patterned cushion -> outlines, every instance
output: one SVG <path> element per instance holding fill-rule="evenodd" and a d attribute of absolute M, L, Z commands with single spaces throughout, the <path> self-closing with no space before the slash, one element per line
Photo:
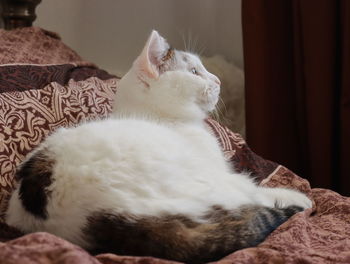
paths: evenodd
<path fill-rule="evenodd" d="M 28 28 L 24 28 L 11 31 L 0 30 L 0 64 L 17 64 L 21 63 L 30 64 L 55 64 L 74 63 L 78 61 L 82 61 L 81 57 L 74 51 L 69 48 L 61 41 L 59 36 L 55 33 L 35 27 L 30 27 Z"/>
<path fill-rule="evenodd" d="M 245 172 L 249 173 L 251 177 L 255 178 L 257 182 L 260 182 L 267 177 L 272 173 L 278 168 L 279 164 L 262 158 L 252 151 L 247 144 L 240 134 L 232 132 L 231 130 L 223 126 L 217 122 L 211 119 L 207 119 L 207 123 L 218 139 L 227 160 L 229 160 L 236 172 Z"/>
<path fill-rule="evenodd" d="M 107 117 L 111 109 L 111 101 L 116 90 L 118 79 L 93 65 L 83 61 L 77 54 L 62 43 L 57 35 L 37 28 L 26 28 L 13 31 L 6 31 L 0 30 L 0 158 L 0 221 L 6 206 L 8 197 L 14 186 L 14 175 L 16 166 L 24 159 L 25 155 L 38 145 L 50 132 L 61 126 L 71 126 L 81 122 L 93 119 Z"/>

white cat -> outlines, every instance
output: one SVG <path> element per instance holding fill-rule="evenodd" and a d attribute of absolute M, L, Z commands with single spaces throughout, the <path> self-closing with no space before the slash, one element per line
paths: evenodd
<path fill-rule="evenodd" d="M 218 100 L 220 85 L 219 79 L 205 69 L 197 56 L 170 48 L 168 42 L 153 30 L 144 48 L 128 73 L 121 79 L 116 95 L 113 115 L 110 119 L 83 124 L 74 128 L 62 128 L 50 136 L 34 151 L 29 155 L 19 168 L 16 176 L 20 184 L 11 197 L 6 216 L 7 223 L 25 232 L 47 231 L 90 250 L 136 255 L 149 255 L 188 262 L 200 262 L 213 260 L 238 249 L 256 245 L 278 226 L 296 212 L 311 207 L 311 201 L 302 193 L 293 190 L 258 187 L 247 175 L 234 172 L 225 160 L 216 139 L 206 128 L 203 122 L 209 111 L 213 110 Z"/>

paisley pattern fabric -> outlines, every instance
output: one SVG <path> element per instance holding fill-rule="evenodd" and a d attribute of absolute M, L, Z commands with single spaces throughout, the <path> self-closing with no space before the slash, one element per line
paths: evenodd
<path fill-rule="evenodd" d="M 210 128 L 216 136 L 222 148 L 226 158 L 230 161 L 232 166 L 236 171 L 241 172 L 248 172 L 250 176 L 254 178 L 259 182 L 265 178 L 273 172 L 277 168 L 278 164 L 268 160 L 266 160 L 254 153 L 248 146 L 242 136 L 238 134 L 233 132 L 226 127 L 222 126 L 217 122 L 211 119 L 208 119 L 207 122 Z"/>
<path fill-rule="evenodd" d="M 38 145 L 49 133 L 62 126 L 72 126 L 88 120 L 107 117 L 111 109 L 111 101 L 116 90 L 117 79 L 100 70 L 87 67 L 78 67 L 74 65 L 46 66 L 16 65 L 18 66 L 0 66 L 0 74 L 1 78 L 0 85 L 0 202 L 0 218 L 6 206 L 6 201 L 14 186 L 14 175 L 16 166 L 24 159 L 25 155 Z M 26 79 L 28 84 L 26 89 Z"/>

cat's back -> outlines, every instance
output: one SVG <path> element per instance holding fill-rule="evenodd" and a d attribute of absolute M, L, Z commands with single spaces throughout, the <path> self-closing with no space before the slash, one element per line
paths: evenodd
<path fill-rule="evenodd" d="M 217 182 L 211 176 L 227 170 L 226 164 L 219 149 L 216 153 L 207 153 L 208 146 L 201 142 L 206 141 L 195 136 L 207 136 L 211 138 L 204 128 L 190 125 L 174 126 L 147 119 L 126 118 L 128 119 L 111 119 L 87 123 L 74 128 L 62 128 L 48 138 L 28 160 L 34 160 L 45 155 L 46 163 L 52 164 L 49 190 L 52 196 L 52 208 L 85 208 L 91 206 L 91 201 L 94 201 L 94 207 L 126 209 L 134 213 L 155 213 L 166 209 L 169 204 L 181 211 L 191 211 L 195 204 L 184 208 L 174 197 L 185 197 L 194 195 L 193 190 L 197 192 L 199 197 L 203 197 L 210 185 L 209 182 Z M 153 200 L 162 201 L 168 201 L 148 209 L 148 204 Z M 191 187 L 192 191 L 183 187 L 183 183 Z M 64 218 L 70 218 L 71 212 Z M 203 185 L 203 180 L 209 183 Z M 196 138 L 196 142 L 192 141 Z"/>
<path fill-rule="evenodd" d="M 77 157 L 84 156 L 104 155 L 112 158 L 113 154 L 122 153 L 136 156 L 139 153 L 146 151 L 150 154 L 152 152 L 157 153 L 161 149 L 170 148 L 173 152 L 177 148 L 185 145 L 189 148 L 188 144 L 189 137 L 185 134 L 183 129 L 178 129 L 150 119 L 144 118 L 123 118 L 119 119 L 109 119 L 86 123 L 73 128 L 64 128 L 60 129 L 49 137 L 44 144 L 52 152 L 57 156 L 61 154 L 65 156 L 70 155 Z M 193 133 L 198 133 L 194 129 Z"/>
<path fill-rule="evenodd" d="M 219 170 L 223 171 L 227 169 L 227 164 L 214 137 L 204 127 L 191 124 L 171 124 L 145 118 L 122 118 L 118 119 L 110 119 L 87 123 L 73 128 L 62 128 L 48 138 L 39 149 L 47 153 L 54 161 L 57 180 L 62 180 L 70 177 L 72 183 L 80 178 L 99 178 L 101 174 L 113 178 L 115 173 L 119 179 L 124 174 L 131 178 L 161 177 L 156 174 L 166 173 L 170 177 L 176 173 L 185 177 L 191 172 L 199 174 L 205 165 L 206 171 L 213 173 Z"/>

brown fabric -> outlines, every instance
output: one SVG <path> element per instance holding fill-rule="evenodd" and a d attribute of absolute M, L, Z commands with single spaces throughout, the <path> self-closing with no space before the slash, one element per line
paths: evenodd
<path fill-rule="evenodd" d="M 68 47 L 61 41 L 59 36 L 55 33 L 34 27 L 29 27 L 8 31 L 0 29 L 0 64 L 24 63 L 31 64 L 63 64 L 81 61 L 81 57 Z"/>
<path fill-rule="evenodd" d="M 222 264 L 227 263 L 253 264 L 268 263 L 307 263 L 311 264 L 328 263 L 350 263 L 350 198 L 343 197 L 333 191 L 322 189 L 311 189 L 309 184 L 306 180 L 302 179 L 284 167 L 278 165 L 270 175 L 262 180 L 261 185 L 273 187 L 286 187 L 298 189 L 306 193 L 314 202 L 314 208 L 297 214 L 275 230 L 265 241 L 258 246 L 237 251 L 217 262 Z M 44 233 L 34 233 L 14 240 L 6 241 L 20 235 L 4 224 L 0 228 L 0 238 L 6 243 L 0 243 L 0 263 L 4 264 L 21 263 L 39 263 L 52 264 L 58 261 L 62 264 L 81 263 L 94 263 L 111 264 L 126 263 L 130 264 L 143 263 L 155 263 L 164 264 L 173 262 L 147 257 L 120 256 L 109 254 L 98 255 L 92 258 L 85 252 L 79 248 L 67 242 L 52 235 Z M 225 153 L 233 153 L 233 156 L 227 155 L 231 160 L 244 146 L 247 151 L 245 153 L 252 156 L 257 156 L 250 151 L 243 139 L 222 127 L 214 121 L 208 120 L 210 127 L 215 131 L 220 131 L 219 139 Z M 252 163 L 244 162 L 235 165 L 243 168 L 247 171 L 253 170 L 260 165 L 264 168 L 266 161 L 261 158 L 252 160 Z M 227 148 L 230 144 L 231 149 Z"/>
<path fill-rule="evenodd" d="M 350 195 L 350 164 L 348 160 L 350 156 L 350 80 L 350 2 L 346 0 L 282 0 L 244 0 L 242 4 L 242 11 L 246 89 L 247 138 L 254 150 L 263 156 L 286 166 L 309 180 L 314 187 L 332 188 L 346 195 Z"/>

